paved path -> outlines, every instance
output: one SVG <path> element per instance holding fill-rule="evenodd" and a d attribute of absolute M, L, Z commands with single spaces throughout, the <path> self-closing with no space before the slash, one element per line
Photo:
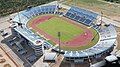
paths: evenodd
<path fill-rule="evenodd" d="M 2 55 L 2 57 L 0 57 L 0 59 L 4 59 L 7 60 L 3 63 L 0 63 L 0 67 L 4 67 L 5 64 L 10 64 L 11 67 L 16 67 L 16 66 L 11 60 L 7 54 L 6 56 L 6 52 L 3 50 L 2 49 L 0 46 L 0 55 Z"/>

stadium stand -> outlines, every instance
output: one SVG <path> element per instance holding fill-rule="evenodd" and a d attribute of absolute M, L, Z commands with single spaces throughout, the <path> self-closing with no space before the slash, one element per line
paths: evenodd
<path fill-rule="evenodd" d="M 64 55 L 68 61 L 69 58 L 69 60 L 73 59 L 72 60 L 83 58 L 81 59 L 88 58 L 88 56 L 92 58 L 94 57 L 98 58 L 98 55 L 100 58 L 102 54 L 107 53 L 111 51 L 111 48 L 112 50 L 114 46 L 113 43 L 114 43 L 116 39 L 111 39 L 113 40 L 107 40 L 99 42 L 98 44 L 88 49 L 80 51 L 67 51 Z"/>
<path fill-rule="evenodd" d="M 32 18 L 35 16 L 43 14 L 54 14 L 57 8 L 57 6 L 55 5 L 49 5 L 47 6 L 39 6 L 30 8 L 23 11 L 19 12 L 17 16 L 15 16 L 15 18 L 13 20 L 14 23 L 22 23 L 22 26 L 23 28 L 18 27 L 14 28 L 15 32 L 19 32 L 19 35 L 25 37 L 29 42 L 30 40 L 30 46 L 32 46 L 35 50 L 36 55 L 40 55 L 39 54 L 43 55 L 42 54 L 41 51 L 42 53 L 42 46 L 41 45 L 37 45 L 35 42 L 36 40 L 40 40 L 44 41 L 42 37 L 39 37 L 39 36 L 35 34 L 30 30 L 29 29 L 29 28 L 25 26 L 27 26 L 27 22 Z M 46 44 L 45 47 L 49 48 L 52 47 L 47 45 L 51 43 L 46 42 L 43 44 Z M 62 14 L 60 11 L 58 14 Z M 21 19 L 23 20 L 20 20 Z"/>
<path fill-rule="evenodd" d="M 113 39 L 117 37 L 115 28 L 113 27 L 115 26 L 110 25 L 110 26 L 104 29 L 100 30 L 101 40 Z"/>
<path fill-rule="evenodd" d="M 76 7 L 71 7 L 65 15 L 67 17 L 73 20 L 77 21 L 86 25 L 90 26 L 93 21 L 97 18 L 98 14 L 92 12 L 87 10 Z"/>
<path fill-rule="evenodd" d="M 77 59 L 83 59 L 88 58 L 88 56 L 91 58 L 95 58 L 93 57 L 98 58 L 102 56 L 102 54 L 111 52 L 113 50 L 114 46 L 114 44 L 116 40 L 115 37 L 116 39 L 116 32 L 114 26 L 110 25 L 110 26 L 104 29 L 103 29 L 102 29 L 99 31 L 97 31 L 104 34 L 100 34 L 100 39 L 98 43 L 94 46 L 90 48 L 85 50 L 75 51 L 61 51 L 65 53 L 64 54 L 65 59 L 70 61 L 73 60 L 71 61 L 75 60 L 74 61 Z M 56 51 L 59 51 L 59 48 L 57 47 L 52 48 Z M 106 31 L 107 29 L 107 32 L 104 32 L 102 31 L 105 30 Z M 111 35 L 111 37 L 108 36 Z M 107 33 L 108 32 L 109 32 L 109 34 Z"/>

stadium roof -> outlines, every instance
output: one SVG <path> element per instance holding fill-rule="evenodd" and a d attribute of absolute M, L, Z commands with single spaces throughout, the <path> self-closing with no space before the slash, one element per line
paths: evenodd
<path fill-rule="evenodd" d="M 57 57 L 57 54 L 55 53 L 45 53 L 44 56 L 44 60 L 47 61 L 53 61 L 54 60 L 55 61 Z"/>
<path fill-rule="evenodd" d="M 118 60 L 118 59 L 115 55 L 112 55 L 108 56 L 105 58 L 108 62 L 112 62 Z"/>

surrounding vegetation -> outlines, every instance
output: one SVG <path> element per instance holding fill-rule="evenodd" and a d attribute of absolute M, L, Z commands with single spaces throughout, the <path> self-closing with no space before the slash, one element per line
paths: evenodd
<path fill-rule="evenodd" d="M 17 12 L 21 10 L 23 10 L 27 8 L 27 6 L 35 6 L 47 3 L 55 0 L 0 0 L 0 17 L 3 16 L 13 13 Z"/>

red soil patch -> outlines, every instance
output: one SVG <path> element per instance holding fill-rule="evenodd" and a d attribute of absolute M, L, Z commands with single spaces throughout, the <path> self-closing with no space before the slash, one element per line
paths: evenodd
<path fill-rule="evenodd" d="M 61 42 L 61 45 L 66 46 L 73 46 L 71 47 L 75 46 L 79 46 L 86 45 L 92 40 L 93 34 L 88 28 L 86 31 L 85 29 L 85 32 L 75 37 L 69 41 L 65 42 Z M 48 20 L 54 17 L 52 16 L 43 16 L 39 18 L 33 20 L 31 24 L 29 26 L 36 30 L 37 31 L 42 35 L 44 35 L 44 37 L 51 40 L 55 43 L 58 44 L 58 42 L 59 42 L 57 38 L 53 38 L 55 37 L 48 34 L 36 26 L 38 24 Z M 79 26 L 79 25 L 72 22 L 68 20 L 69 22 L 78 26 Z"/>

